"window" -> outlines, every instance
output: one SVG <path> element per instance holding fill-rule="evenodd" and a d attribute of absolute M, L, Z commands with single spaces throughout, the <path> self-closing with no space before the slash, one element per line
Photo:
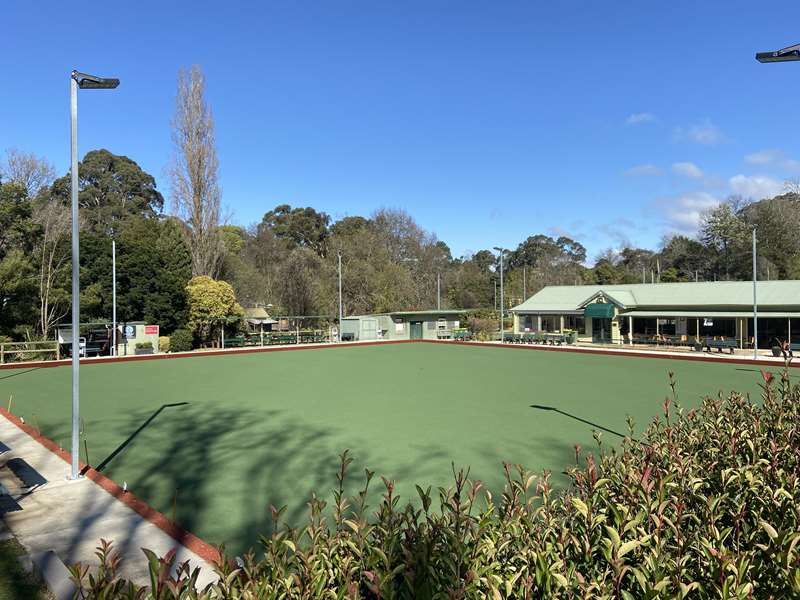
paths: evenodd
<path fill-rule="evenodd" d="M 568 315 L 564 317 L 564 328 L 567 329 L 576 331 L 583 332 L 585 328 L 585 318 L 580 315 Z"/>
<path fill-rule="evenodd" d="M 427 321 L 426 323 L 428 331 L 429 330 L 435 330 L 437 327 L 437 322 L 431 321 Z"/>

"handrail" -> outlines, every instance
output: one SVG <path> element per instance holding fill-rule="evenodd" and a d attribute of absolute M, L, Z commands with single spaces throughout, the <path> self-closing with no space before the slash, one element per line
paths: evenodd
<path fill-rule="evenodd" d="M 20 356 L 26 354 L 36 354 L 48 352 L 55 353 L 55 360 L 60 360 L 60 346 L 57 341 L 31 341 L 29 342 L 6 342 L 0 343 L 0 364 L 5 364 L 6 356 Z M 38 345 L 48 345 L 51 347 L 34 347 Z"/>

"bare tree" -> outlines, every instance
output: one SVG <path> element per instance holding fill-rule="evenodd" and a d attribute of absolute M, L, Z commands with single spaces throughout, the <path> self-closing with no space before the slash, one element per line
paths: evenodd
<path fill-rule="evenodd" d="M 173 211 L 186 222 L 188 240 L 192 261 L 192 275 L 207 275 L 213 277 L 218 275 L 223 249 L 219 228 L 221 217 L 221 192 L 217 178 L 218 164 L 215 143 L 213 117 L 204 97 L 205 79 L 199 66 L 194 65 L 188 72 L 181 70 L 178 76 L 176 110 L 172 123 L 172 135 L 174 146 L 174 156 L 170 171 Z"/>
<path fill-rule="evenodd" d="M 34 209 L 33 218 L 42 230 L 34 251 L 35 260 L 39 267 L 38 280 L 40 311 L 39 329 L 43 339 L 47 339 L 50 331 L 55 324 L 68 313 L 70 306 L 70 298 L 66 288 L 59 285 L 61 277 L 66 281 L 70 252 L 69 244 L 71 217 L 69 208 L 45 194 L 37 203 Z"/>
<path fill-rule="evenodd" d="M 24 186 L 29 197 L 34 197 L 43 189 L 51 185 L 55 178 L 55 169 L 47 160 L 38 157 L 32 153 L 27 153 L 15 148 L 6 149 L 6 158 L 0 166 L 0 179 L 18 183 Z"/>

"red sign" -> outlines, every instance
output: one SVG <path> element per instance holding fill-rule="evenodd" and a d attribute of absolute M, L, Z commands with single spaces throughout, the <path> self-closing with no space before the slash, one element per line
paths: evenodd
<path fill-rule="evenodd" d="M 145 335 L 159 335 L 159 326 L 157 325 L 145 325 L 144 330 Z"/>

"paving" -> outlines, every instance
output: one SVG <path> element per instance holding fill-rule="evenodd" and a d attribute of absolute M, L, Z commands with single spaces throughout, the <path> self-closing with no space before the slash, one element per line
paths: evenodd
<path fill-rule="evenodd" d="M 97 565 L 96 549 L 102 539 L 111 540 L 122 557 L 122 575 L 142 585 L 149 580 L 146 559 L 141 549 L 148 548 L 162 556 L 175 547 L 178 562 L 189 561 L 191 566 L 200 568 L 199 584 L 203 586 L 217 579 L 211 564 L 176 541 L 161 529 L 116 498 L 95 482 L 86 478 L 76 481 L 67 480 L 70 465 L 0 414 L 0 484 L 9 493 L 0 504 L 0 513 L 6 525 L 32 557 L 41 556 L 52 550 L 67 566 L 79 562 L 90 565 Z M 21 480 L 7 465 L 14 459 L 21 459 L 45 480 L 44 484 Z M 26 487 L 24 483 L 33 483 L 33 487 Z"/>

